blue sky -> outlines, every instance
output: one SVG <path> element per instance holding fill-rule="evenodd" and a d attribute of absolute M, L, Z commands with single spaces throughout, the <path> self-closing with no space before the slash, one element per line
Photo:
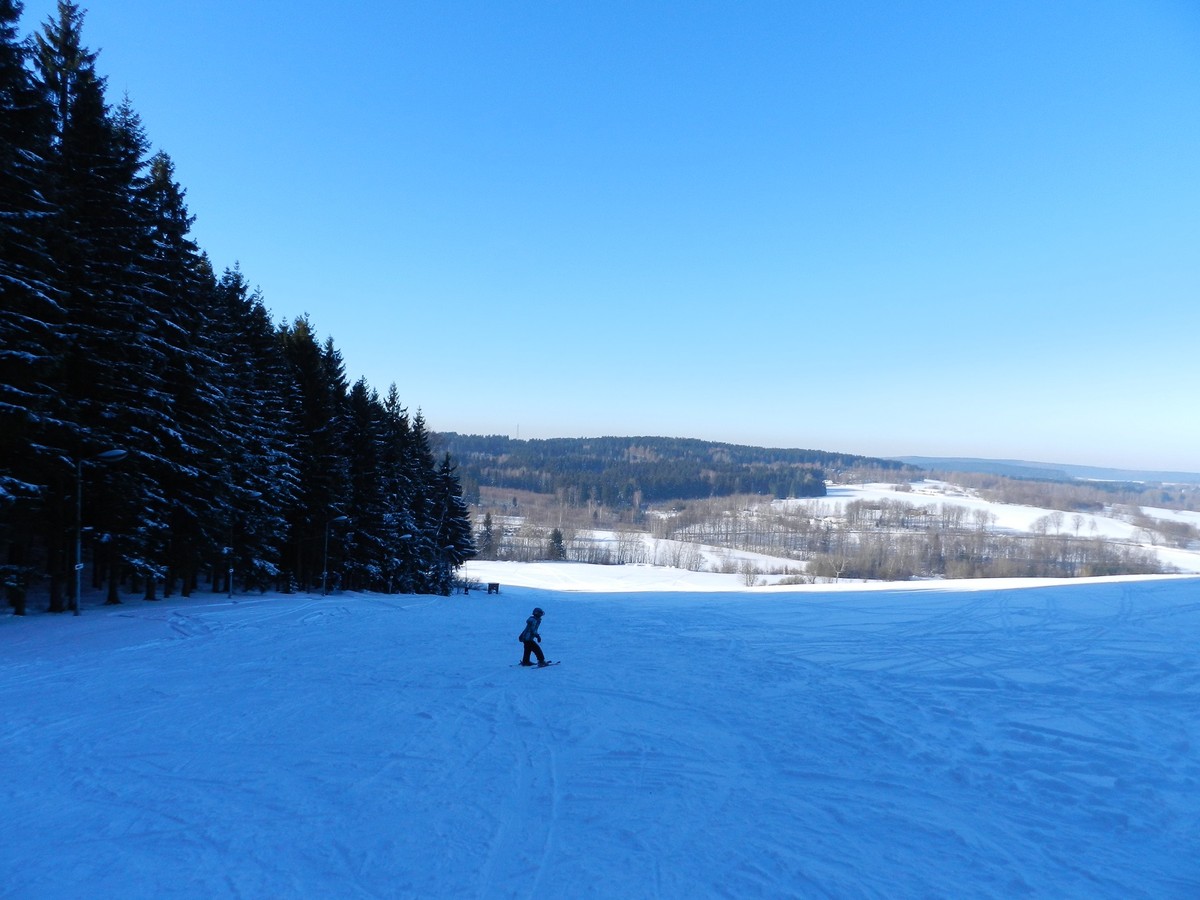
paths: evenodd
<path fill-rule="evenodd" d="M 342 350 L 349 374 L 384 392 L 389 384 L 437 430 L 533 437 L 653 434 L 880 455 L 964 455 L 1200 471 L 1200 115 L 1200 10 L 1185 0 L 1057 2 L 421 2 L 366 0 L 333 5 L 279 0 L 93 0 L 84 27 L 115 104 L 127 91 L 155 146 L 171 153 L 197 223 L 193 232 L 219 271 L 238 263 L 278 320 L 304 314 Z M 25 33 L 46 19 L 53 2 L 26 2 Z"/>

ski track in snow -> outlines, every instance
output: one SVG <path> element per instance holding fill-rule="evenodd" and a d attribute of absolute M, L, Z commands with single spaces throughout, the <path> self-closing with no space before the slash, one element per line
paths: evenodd
<path fill-rule="evenodd" d="M 957 591 L 569 594 L 507 586 L 500 597 L 438 598 L 355 596 L 168 602 L 86 610 L 84 616 L 0 620 L 0 748 L 7 765 L 0 801 L 9 830 L 0 848 L 0 897 L 729 897 L 1045 897 L 1194 898 L 1200 895 L 1199 579 L 1167 579 Z M 543 628 L 548 656 L 565 664 L 545 671 L 515 668 L 517 631 L 534 603 L 548 610 Z"/>

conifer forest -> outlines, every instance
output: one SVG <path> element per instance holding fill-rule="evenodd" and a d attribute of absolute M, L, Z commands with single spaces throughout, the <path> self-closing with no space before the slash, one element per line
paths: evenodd
<path fill-rule="evenodd" d="M 437 457 L 422 413 L 409 414 L 394 383 L 382 395 L 362 379 L 350 385 L 340 351 L 305 317 L 276 324 L 259 294 L 236 267 L 217 274 L 189 232 L 193 221 L 168 154 L 152 152 L 146 130 L 128 99 L 114 102 L 84 32 L 84 11 L 64 0 L 50 19 L 23 35 L 18 0 L 0 0 L 0 579 L 15 613 L 44 598 L 50 611 L 78 611 L 80 592 L 99 592 L 109 603 L 207 591 L 356 589 L 389 592 L 450 593 L 456 568 L 474 553 L 471 525 L 455 466 L 448 454 Z"/>

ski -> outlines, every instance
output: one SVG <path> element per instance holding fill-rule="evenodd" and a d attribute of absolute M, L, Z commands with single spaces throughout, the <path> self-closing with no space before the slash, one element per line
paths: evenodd
<path fill-rule="evenodd" d="M 547 661 L 544 665 L 540 666 L 536 664 L 532 664 L 528 666 L 525 666 L 520 663 L 513 664 L 513 667 L 534 668 L 542 668 L 559 665 L 562 661 Z"/>

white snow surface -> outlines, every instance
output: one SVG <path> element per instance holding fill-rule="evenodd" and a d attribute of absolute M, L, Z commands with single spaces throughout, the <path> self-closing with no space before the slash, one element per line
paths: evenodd
<path fill-rule="evenodd" d="M 0 618 L 0 753 L 6 765 L 0 796 L 6 829 L 0 845 L 0 895 L 7 898 L 152 897 L 577 898 L 984 897 L 1197 898 L 1200 892 L 1200 579 L 1193 577 L 747 588 L 735 577 L 630 566 L 472 563 L 474 579 L 501 582 L 501 593 L 442 597 L 358 595 L 222 596 L 84 607 L 81 615 Z M 517 667 L 519 633 L 533 605 L 544 607 L 543 648 L 563 665 L 540 671 Z"/>

